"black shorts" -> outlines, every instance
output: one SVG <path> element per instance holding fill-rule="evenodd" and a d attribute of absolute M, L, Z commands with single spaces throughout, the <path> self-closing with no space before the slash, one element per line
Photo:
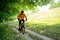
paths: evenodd
<path fill-rule="evenodd" d="M 19 20 L 19 25 L 23 22 L 24 24 L 24 18 L 23 20 Z"/>

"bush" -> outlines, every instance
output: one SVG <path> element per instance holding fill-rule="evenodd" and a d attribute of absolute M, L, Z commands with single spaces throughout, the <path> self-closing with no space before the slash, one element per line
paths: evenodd
<path fill-rule="evenodd" d="M 23 38 L 19 36 L 16 38 L 16 35 L 19 34 L 15 32 L 12 28 L 12 27 L 2 23 L 0 23 L 0 40 L 17 40 L 15 39 L 21 40 L 25 40 Z"/>

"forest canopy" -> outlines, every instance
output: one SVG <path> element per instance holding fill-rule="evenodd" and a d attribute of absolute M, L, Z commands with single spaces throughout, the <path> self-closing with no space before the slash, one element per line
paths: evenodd
<path fill-rule="evenodd" d="M 40 6 L 47 5 L 47 4 L 52 2 L 52 0 L 0 0 L 0 22 L 3 22 L 3 20 L 7 20 L 11 17 L 9 16 L 13 16 L 17 14 L 17 12 L 18 14 L 20 10 L 25 9 L 23 10 L 27 10 L 30 9 L 28 10 L 32 9 L 30 10 L 34 9 L 34 7 Z"/>

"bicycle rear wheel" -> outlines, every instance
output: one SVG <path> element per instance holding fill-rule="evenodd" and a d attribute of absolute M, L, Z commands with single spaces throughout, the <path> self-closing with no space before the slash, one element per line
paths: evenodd
<path fill-rule="evenodd" d="M 22 28 L 22 34 L 26 33 L 25 32 L 25 28 L 26 27 Z"/>

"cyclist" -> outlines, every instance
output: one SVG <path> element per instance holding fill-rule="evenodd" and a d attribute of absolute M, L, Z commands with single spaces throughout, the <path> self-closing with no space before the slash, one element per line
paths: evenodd
<path fill-rule="evenodd" d="M 19 22 L 19 27 L 21 23 L 21 20 L 24 24 L 24 18 L 25 18 L 27 22 L 27 16 L 25 15 L 23 9 L 21 12 L 17 17 Z M 20 31 L 20 26 L 19 29 Z"/>

